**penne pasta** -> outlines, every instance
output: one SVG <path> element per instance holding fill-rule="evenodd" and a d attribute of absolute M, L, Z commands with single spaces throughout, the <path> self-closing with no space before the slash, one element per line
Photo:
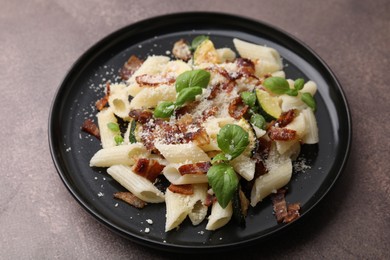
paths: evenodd
<path fill-rule="evenodd" d="M 166 219 L 165 232 L 169 231 L 179 226 L 190 213 L 191 215 L 191 220 L 194 225 L 202 222 L 206 215 L 207 211 L 207 207 L 203 207 L 207 194 L 207 184 L 199 184 L 193 185 L 194 193 L 191 195 L 184 195 L 179 193 L 175 193 L 167 189 L 165 197 L 166 205 Z"/>
<path fill-rule="evenodd" d="M 130 110 L 130 105 L 127 91 L 126 86 L 125 84 L 111 84 L 110 87 L 110 94 L 108 100 L 110 108 L 112 108 L 114 114 L 117 116 L 126 120 L 130 120 L 128 115 Z"/>
<path fill-rule="evenodd" d="M 254 207 L 259 202 L 272 193 L 274 193 L 279 189 L 285 186 L 290 181 L 292 174 L 292 163 L 290 158 L 284 158 L 282 159 L 278 159 L 278 162 L 272 162 L 272 167 L 269 161 L 267 165 L 269 168 L 269 172 L 257 178 L 252 189 L 251 193 L 250 204 Z"/>
<path fill-rule="evenodd" d="M 193 163 L 206 161 L 210 161 L 210 159 L 206 153 L 200 148 L 196 145 L 192 143 L 182 144 L 160 144 L 158 143 L 154 145 L 169 163 Z"/>
<path fill-rule="evenodd" d="M 157 106 L 159 102 L 164 101 L 175 101 L 176 97 L 176 92 L 174 87 L 172 86 L 166 85 L 162 85 L 158 87 L 145 87 L 134 97 L 129 105 L 130 109 L 134 109 L 153 108 Z"/>
<path fill-rule="evenodd" d="M 119 183 L 129 191 L 139 198 L 149 203 L 157 203 L 164 202 L 165 198 L 165 195 L 153 185 L 150 181 L 143 177 L 134 173 L 129 166 L 121 165 L 114 165 L 107 169 L 107 172 Z"/>
<path fill-rule="evenodd" d="M 268 73 L 273 73 L 282 70 L 283 67 L 279 53 L 275 49 L 255 44 L 247 42 L 237 39 L 233 39 L 234 45 L 241 57 L 250 59 L 255 62 L 256 76 L 263 76 Z"/>
<path fill-rule="evenodd" d="M 136 144 L 131 144 L 115 146 L 107 148 L 103 148 L 94 154 L 90 161 L 90 167 L 109 167 L 113 165 L 119 164 L 128 165 L 130 166 L 134 164 L 136 159 L 140 157 L 146 157 L 149 153 L 144 146 L 140 143 L 134 143 Z"/>
<path fill-rule="evenodd" d="M 232 203 L 230 202 L 226 208 L 222 208 L 218 202 L 214 202 L 212 207 L 210 216 L 208 218 L 208 222 L 206 226 L 206 230 L 215 230 L 227 224 L 230 220 L 233 214 Z"/>
<path fill-rule="evenodd" d="M 151 75 L 157 75 L 161 73 L 165 68 L 167 65 L 169 61 L 169 57 L 163 56 L 151 56 L 146 59 L 138 70 L 129 78 L 127 82 L 128 88 L 127 87 L 128 94 L 134 97 L 144 88 L 140 87 L 136 81 L 136 77 L 142 75 L 146 74 Z"/>
<path fill-rule="evenodd" d="M 98 124 L 100 132 L 100 137 L 102 145 L 103 148 L 107 148 L 111 147 L 116 146 L 115 137 L 118 133 L 109 129 L 108 124 L 111 123 L 117 123 L 117 120 L 111 107 L 102 110 L 97 114 Z"/>
<path fill-rule="evenodd" d="M 176 185 L 191 184 L 204 183 L 208 183 L 207 175 L 205 174 L 189 174 L 181 175 L 178 169 L 181 165 L 182 164 L 169 164 L 164 168 L 163 173 L 169 182 Z"/>

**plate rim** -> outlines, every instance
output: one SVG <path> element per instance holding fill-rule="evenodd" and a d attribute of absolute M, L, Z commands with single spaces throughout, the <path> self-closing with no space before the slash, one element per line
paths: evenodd
<path fill-rule="evenodd" d="M 269 239 L 282 231 L 285 231 L 296 224 L 302 221 L 328 194 L 344 170 L 350 155 L 352 140 L 352 120 L 350 108 L 344 91 L 336 75 L 321 57 L 306 44 L 291 34 L 275 26 L 263 21 L 240 15 L 220 12 L 209 12 L 197 11 L 195 12 L 180 12 L 160 15 L 140 20 L 117 29 L 102 38 L 86 49 L 75 61 L 66 72 L 55 92 L 50 108 L 48 120 L 48 138 L 51 156 L 56 169 L 57 173 L 67 189 L 80 205 L 91 215 L 110 230 L 119 235 L 136 243 L 156 249 L 173 252 L 190 253 L 218 252 L 224 250 L 232 250 L 252 245 L 261 240 Z M 270 233 L 241 241 L 233 243 L 207 246 L 197 245 L 196 246 L 171 244 L 161 242 L 145 238 L 132 233 L 130 234 L 101 216 L 90 207 L 88 202 L 83 201 L 82 197 L 67 179 L 65 171 L 61 166 L 60 157 L 57 153 L 54 141 L 55 135 L 54 124 L 56 113 L 61 103 L 60 98 L 61 92 L 65 91 L 69 81 L 73 77 L 78 66 L 83 65 L 88 57 L 98 55 L 97 51 L 101 51 L 101 46 L 107 47 L 107 43 L 111 42 L 116 36 L 120 37 L 123 33 L 142 25 L 164 19 L 182 19 L 191 20 L 193 16 L 198 18 L 201 16 L 213 16 L 218 20 L 227 18 L 235 20 L 237 19 L 245 23 L 258 24 L 283 36 L 289 38 L 302 47 L 313 56 L 316 60 L 326 71 L 340 95 L 347 120 L 343 123 L 347 126 L 346 132 L 348 133 L 346 143 L 344 156 L 332 181 L 316 200 L 302 215 L 299 219 L 291 223 L 282 225 Z"/>

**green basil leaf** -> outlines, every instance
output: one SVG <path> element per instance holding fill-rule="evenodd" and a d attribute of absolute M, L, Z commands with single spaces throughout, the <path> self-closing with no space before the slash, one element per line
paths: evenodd
<path fill-rule="evenodd" d="M 196 96 L 202 93 L 202 88 L 197 86 L 193 87 L 189 87 L 181 90 L 178 94 L 175 104 L 178 106 L 182 106 L 185 102 L 190 101 L 194 101 Z"/>
<path fill-rule="evenodd" d="M 191 47 L 191 49 L 194 50 L 204 41 L 209 39 L 209 37 L 204 35 L 200 35 L 196 37 L 192 40 Z"/>
<path fill-rule="evenodd" d="M 305 81 L 304 83 L 304 79 L 300 78 L 299 78 L 295 80 L 294 83 L 294 89 L 299 90 L 303 89 Z"/>
<path fill-rule="evenodd" d="M 206 88 L 208 86 L 210 79 L 210 73 L 207 71 L 203 70 L 199 69 L 201 70 L 197 70 L 187 71 L 181 74 L 177 77 L 175 85 L 176 91 L 178 93 L 182 90 L 189 87 L 193 87 L 197 86 L 202 88 Z"/>
<path fill-rule="evenodd" d="M 249 143 L 249 134 L 241 127 L 237 125 L 232 124 L 228 124 L 221 128 L 217 136 L 217 142 L 220 149 L 224 152 L 227 159 L 231 160 L 235 158 L 241 154 L 245 150 Z"/>
<path fill-rule="evenodd" d="M 224 153 L 220 153 L 216 155 L 216 157 L 215 155 L 211 161 L 212 164 L 219 163 L 219 162 L 228 161 L 228 160 L 225 154 Z"/>
<path fill-rule="evenodd" d="M 293 96 L 297 96 L 298 94 L 298 90 L 296 89 L 290 89 L 285 93 L 288 95 Z"/>
<path fill-rule="evenodd" d="M 166 118 L 170 117 L 173 113 L 176 107 L 174 103 L 172 102 L 166 101 L 162 101 L 164 102 L 159 103 L 155 109 L 154 112 L 154 116 L 157 118 Z"/>
<path fill-rule="evenodd" d="M 263 83 L 263 86 L 273 93 L 276 94 L 280 95 L 281 94 L 285 94 L 290 88 L 288 83 L 287 80 L 281 77 L 268 77 L 270 78 L 266 78 Z"/>
<path fill-rule="evenodd" d="M 129 139 L 130 143 L 136 143 L 137 141 L 135 136 L 136 122 L 135 120 L 132 120 L 130 124 L 130 128 Z"/>
<path fill-rule="evenodd" d="M 232 166 L 226 163 L 211 166 L 207 173 L 208 181 L 212 188 L 216 196 L 218 202 L 223 209 L 228 205 L 232 198 L 234 193 L 238 186 L 239 181 L 237 176 Z"/>
<path fill-rule="evenodd" d="M 250 119 L 250 123 L 255 126 L 261 129 L 265 130 L 266 126 L 266 121 L 264 117 L 262 115 L 258 114 L 253 114 Z"/>
<path fill-rule="evenodd" d="M 115 132 L 119 132 L 120 130 L 119 125 L 117 123 L 111 122 L 107 124 L 107 126 L 111 131 Z"/>
<path fill-rule="evenodd" d="M 116 143 L 116 145 L 118 145 L 122 143 L 123 141 L 123 137 L 120 135 L 116 135 L 114 138 L 114 139 Z"/>
<path fill-rule="evenodd" d="M 252 92 L 251 92 L 246 91 L 241 93 L 241 97 L 244 103 L 250 107 L 254 107 L 256 103 L 256 94 Z"/>
<path fill-rule="evenodd" d="M 316 109 L 316 102 L 312 95 L 310 93 L 306 92 L 301 94 L 301 100 L 309 106 L 314 112 Z"/>

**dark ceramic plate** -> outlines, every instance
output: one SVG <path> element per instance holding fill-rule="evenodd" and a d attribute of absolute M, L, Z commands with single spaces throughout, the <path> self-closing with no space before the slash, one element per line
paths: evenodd
<path fill-rule="evenodd" d="M 108 227 L 123 236 L 141 244 L 164 250 L 183 252 L 199 252 L 225 250 L 253 244 L 279 233 L 287 227 L 296 223 L 284 224 L 277 224 L 273 215 L 271 202 L 268 198 L 254 208 L 250 208 L 245 229 L 232 222 L 215 232 L 205 231 L 206 220 L 201 225 L 194 227 L 186 220 L 178 230 L 164 233 L 165 215 L 165 204 L 149 205 L 141 211 L 112 198 L 112 193 L 125 190 L 111 178 L 103 169 L 89 168 L 89 160 L 100 147 L 98 140 L 80 131 L 80 127 L 86 118 L 95 118 L 94 102 L 103 95 L 103 85 L 108 80 L 115 81 L 118 71 L 130 55 L 134 54 L 141 58 L 154 54 L 167 55 L 172 48 L 174 42 L 181 38 L 190 40 L 199 35 L 208 34 L 217 47 L 233 47 L 232 39 L 236 38 L 272 47 L 278 50 L 283 58 L 287 76 L 294 79 L 300 77 L 313 80 L 318 84 L 318 92 L 315 97 L 318 105 L 316 116 L 318 120 L 320 139 L 319 145 L 304 146 L 300 160 L 305 160 L 310 167 L 304 171 L 296 171 L 288 187 L 287 202 L 301 202 L 301 219 L 320 201 L 333 185 L 344 167 L 349 153 L 351 138 L 351 121 L 347 103 L 340 85 L 332 72 L 318 56 L 300 41 L 273 27 L 257 21 L 230 15 L 214 13 L 182 13 L 153 18 L 130 25 L 108 36 L 96 44 L 78 59 L 61 84 L 52 105 L 49 121 L 49 140 L 53 160 L 61 178 L 65 185 L 78 202 L 93 216 Z"/>

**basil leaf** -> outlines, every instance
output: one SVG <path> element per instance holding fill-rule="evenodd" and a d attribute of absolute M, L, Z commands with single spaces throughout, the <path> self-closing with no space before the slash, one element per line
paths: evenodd
<path fill-rule="evenodd" d="M 294 89 L 299 90 L 303 89 L 305 81 L 304 83 L 304 79 L 300 78 L 299 78 L 295 80 L 294 83 Z"/>
<path fill-rule="evenodd" d="M 209 39 L 209 37 L 204 35 L 200 35 L 196 37 L 192 40 L 191 47 L 191 49 L 194 50 L 204 41 Z"/>
<path fill-rule="evenodd" d="M 162 101 L 164 102 L 159 103 L 155 109 L 154 112 L 154 116 L 157 118 L 166 118 L 170 117 L 173 113 L 175 108 L 176 108 L 175 104 L 172 102 L 166 101 Z"/>
<path fill-rule="evenodd" d="M 250 119 L 250 123 L 255 126 L 261 129 L 265 130 L 266 126 L 266 121 L 264 117 L 262 115 L 258 114 L 253 114 Z"/>
<path fill-rule="evenodd" d="M 114 139 L 116 143 L 116 145 L 118 145 L 122 143 L 123 141 L 123 137 L 120 135 L 116 135 L 114 138 Z"/>
<path fill-rule="evenodd" d="M 210 73 L 207 71 L 203 70 L 199 69 L 201 70 L 197 70 L 187 71 L 181 74 L 177 77 L 175 85 L 176 91 L 178 93 L 182 90 L 189 87 L 193 87 L 197 86 L 202 88 L 206 88 L 207 87 L 210 80 Z"/>
<path fill-rule="evenodd" d="M 182 106 L 185 102 L 190 101 L 194 101 L 196 96 L 202 93 L 202 88 L 197 86 L 193 87 L 189 87 L 181 90 L 177 96 L 175 104 L 178 106 Z"/>
<path fill-rule="evenodd" d="M 301 94 L 301 100 L 309 106 L 314 112 L 316 109 L 316 102 L 312 95 L 310 93 L 306 92 Z"/>
<path fill-rule="evenodd" d="M 266 78 L 263 83 L 263 86 L 273 93 L 276 94 L 280 95 L 281 94 L 285 94 L 290 88 L 288 83 L 287 80 L 281 77 L 268 77 L 270 78 Z"/>
<path fill-rule="evenodd" d="M 207 173 L 208 181 L 212 188 L 216 196 L 218 202 L 222 208 L 226 208 L 232 198 L 234 193 L 238 186 L 239 181 L 237 176 L 232 166 L 226 163 L 211 166 Z"/>
<path fill-rule="evenodd" d="M 117 123 L 111 122 L 107 124 L 107 126 L 111 131 L 115 132 L 119 132 L 120 130 L 119 125 Z"/>
<path fill-rule="evenodd" d="M 228 161 L 228 159 L 224 153 L 220 153 L 216 155 L 216 157 L 215 155 L 211 161 L 212 164 L 218 163 L 219 162 Z"/>
<path fill-rule="evenodd" d="M 288 95 L 293 96 L 297 96 L 298 94 L 298 90 L 296 89 L 290 89 L 285 93 Z"/>
<path fill-rule="evenodd" d="M 241 93 L 241 97 L 244 103 L 250 107 L 254 107 L 256 103 L 256 94 L 252 92 L 251 92 L 246 91 Z"/>
<path fill-rule="evenodd" d="M 136 122 L 135 120 L 132 120 L 130 124 L 130 128 L 129 139 L 130 143 L 136 143 L 137 141 L 135 136 Z"/>
<path fill-rule="evenodd" d="M 237 125 L 232 124 L 228 124 L 221 128 L 217 136 L 217 142 L 220 149 L 224 152 L 227 159 L 231 160 L 235 158 L 241 154 L 245 150 L 249 143 L 249 136 L 247 132 L 241 127 Z"/>

